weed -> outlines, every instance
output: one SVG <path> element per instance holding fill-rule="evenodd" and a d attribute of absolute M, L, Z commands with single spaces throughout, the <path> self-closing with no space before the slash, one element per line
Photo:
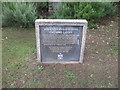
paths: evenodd
<path fill-rule="evenodd" d="M 39 72 L 43 71 L 44 67 L 42 66 L 38 66 L 38 72 Z"/>
<path fill-rule="evenodd" d="M 37 80 L 35 77 L 33 80 L 34 84 Z"/>
<path fill-rule="evenodd" d="M 67 77 L 71 79 L 74 79 L 76 77 L 75 74 L 67 70 L 64 71 L 64 72 Z"/>

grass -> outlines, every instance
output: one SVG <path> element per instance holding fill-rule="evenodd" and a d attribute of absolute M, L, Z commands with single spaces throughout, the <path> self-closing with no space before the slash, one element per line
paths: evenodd
<path fill-rule="evenodd" d="M 5 68 L 7 72 L 4 72 L 3 70 L 3 78 L 6 78 L 5 82 L 6 81 L 8 81 L 6 80 L 10 78 L 5 75 L 9 72 L 10 75 L 14 75 L 15 74 L 10 72 L 15 72 L 20 69 L 26 67 L 24 66 L 28 63 L 23 63 L 27 60 L 31 58 L 35 55 L 36 50 L 35 45 L 35 37 L 33 33 L 35 32 L 33 31 L 17 30 L 14 28 L 10 29 L 12 28 L 4 28 L 3 31 L 2 43 L 3 47 L 2 49 L 3 53 L 2 52 L 3 57 L 2 55 L 3 60 L 3 64 L 4 70 Z M 14 84 L 11 84 L 10 87 L 14 87 Z"/>
<path fill-rule="evenodd" d="M 15 33 L 11 33 L 11 30 L 7 29 L 8 30 L 4 29 L 3 34 L 3 50 L 2 48 L 3 52 L 3 64 L 8 67 L 12 65 L 14 66 L 14 64 L 16 64 L 15 67 L 18 63 L 19 64 L 19 66 L 21 61 L 26 59 L 26 60 L 30 58 L 28 57 L 32 57 L 34 54 L 36 49 L 35 48 L 35 37 L 33 34 L 31 35 L 28 30 L 28 34 L 26 31 L 18 31 L 20 30 L 16 31 L 12 31 Z M 11 64 L 7 64 L 8 60 Z M 10 61 L 12 58 L 12 62 Z M 5 31 L 7 32 L 4 32 Z M 19 34 L 16 34 L 17 33 Z M 22 34 L 23 33 L 25 34 Z"/>
<path fill-rule="evenodd" d="M 114 88 L 118 87 L 118 66 L 117 68 L 118 62 L 118 50 L 117 43 L 118 45 L 117 39 L 118 41 L 117 35 L 118 25 L 117 27 L 116 21 L 112 22 L 109 22 L 104 28 L 100 27 L 99 29 L 89 29 L 87 32 L 86 48 L 85 49 L 84 63 L 82 64 L 72 64 L 67 65 L 57 64 L 49 64 L 51 65 L 38 63 L 36 60 L 36 44 L 35 33 L 34 29 L 27 30 L 23 29 L 9 28 L 3 28 L 2 45 L 3 45 L 2 52 L 2 59 L 3 57 L 2 64 L 3 68 L 2 69 L 3 71 L 2 76 L 3 89 L 4 87 L 11 88 L 59 88 L 57 87 L 63 88 L 63 90 L 66 88 L 92 88 Z"/>

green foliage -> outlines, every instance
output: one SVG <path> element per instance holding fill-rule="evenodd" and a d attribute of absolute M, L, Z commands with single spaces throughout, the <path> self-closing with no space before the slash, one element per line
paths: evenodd
<path fill-rule="evenodd" d="M 90 22 L 88 27 L 91 29 L 93 28 L 97 29 L 97 25 L 92 23 L 91 24 Z"/>
<path fill-rule="evenodd" d="M 75 74 L 67 70 L 64 71 L 64 72 L 68 78 L 74 79 L 76 77 Z"/>
<path fill-rule="evenodd" d="M 58 10 L 56 11 L 55 16 L 57 18 L 68 18 L 79 19 L 83 18 L 82 19 L 92 20 L 91 21 L 93 22 L 98 18 L 108 15 L 113 15 L 115 12 L 115 7 L 113 7 L 112 3 L 108 3 L 104 2 L 105 3 L 101 2 L 81 2 L 77 3 L 73 2 L 75 3 L 71 2 L 66 2 L 68 3 L 62 3 Z M 90 19 L 95 19 L 93 20 Z"/>
<path fill-rule="evenodd" d="M 38 66 L 38 72 L 44 71 L 42 70 L 44 69 L 43 66 Z"/>
<path fill-rule="evenodd" d="M 29 27 L 30 27 L 34 25 L 34 22 L 36 18 L 36 9 L 34 3 L 30 3 L 26 2 L 27 3 L 23 2 L 25 3 L 21 2 L 6 2 L 8 3 L 3 3 L 3 9 L 2 7 L 3 11 L 3 17 L 2 15 L 3 24 L 2 22 L 3 26 L 11 26 L 15 25 L 13 26 L 26 27 L 24 28 Z"/>
<path fill-rule="evenodd" d="M 24 65 L 28 64 L 27 63 L 23 63 L 24 60 L 28 60 L 29 59 L 33 56 L 34 56 L 36 51 L 35 46 L 35 38 L 33 29 L 30 29 L 30 31 L 25 31 L 28 29 L 16 29 L 18 30 L 11 28 L 4 28 L 2 40 L 2 45 L 5 47 L 2 47 L 2 51 L 3 55 L 2 56 L 3 62 L 2 62 L 4 66 L 4 67 L 8 68 L 12 71 L 15 71 L 24 67 Z M 7 63 L 10 62 L 10 64 Z"/>
<path fill-rule="evenodd" d="M 114 15 L 116 11 L 116 9 L 113 4 L 114 3 L 106 2 L 76 2 L 78 3 L 74 2 L 64 2 L 66 3 L 62 3 L 58 8 L 55 13 L 53 17 L 50 18 L 68 19 L 85 19 L 89 21 L 89 23 L 93 23 L 97 22 L 98 19 L 102 17 L 107 16 Z M 90 24 L 88 25 L 93 25 L 90 27 L 95 27 L 95 25 Z"/>
<path fill-rule="evenodd" d="M 89 76 L 91 79 L 94 75 L 95 74 L 90 74 Z"/>

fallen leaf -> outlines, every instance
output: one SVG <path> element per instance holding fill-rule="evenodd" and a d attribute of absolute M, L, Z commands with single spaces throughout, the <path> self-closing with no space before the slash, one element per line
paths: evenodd
<path fill-rule="evenodd" d="M 109 44 L 109 42 L 106 43 Z"/>
<path fill-rule="evenodd" d="M 96 51 L 96 55 L 97 54 L 100 52 Z"/>
<path fill-rule="evenodd" d="M 94 43 L 94 41 L 91 42 Z"/>
<path fill-rule="evenodd" d="M 89 77 L 92 78 L 93 76 L 93 74 L 90 74 Z"/>

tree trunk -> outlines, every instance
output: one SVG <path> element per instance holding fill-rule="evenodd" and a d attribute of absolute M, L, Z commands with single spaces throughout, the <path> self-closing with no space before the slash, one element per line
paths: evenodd
<path fill-rule="evenodd" d="M 51 15 L 53 11 L 52 1 L 51 3 L 49 0 L 48 5 L 48 9 L 49 15 Z"/>

